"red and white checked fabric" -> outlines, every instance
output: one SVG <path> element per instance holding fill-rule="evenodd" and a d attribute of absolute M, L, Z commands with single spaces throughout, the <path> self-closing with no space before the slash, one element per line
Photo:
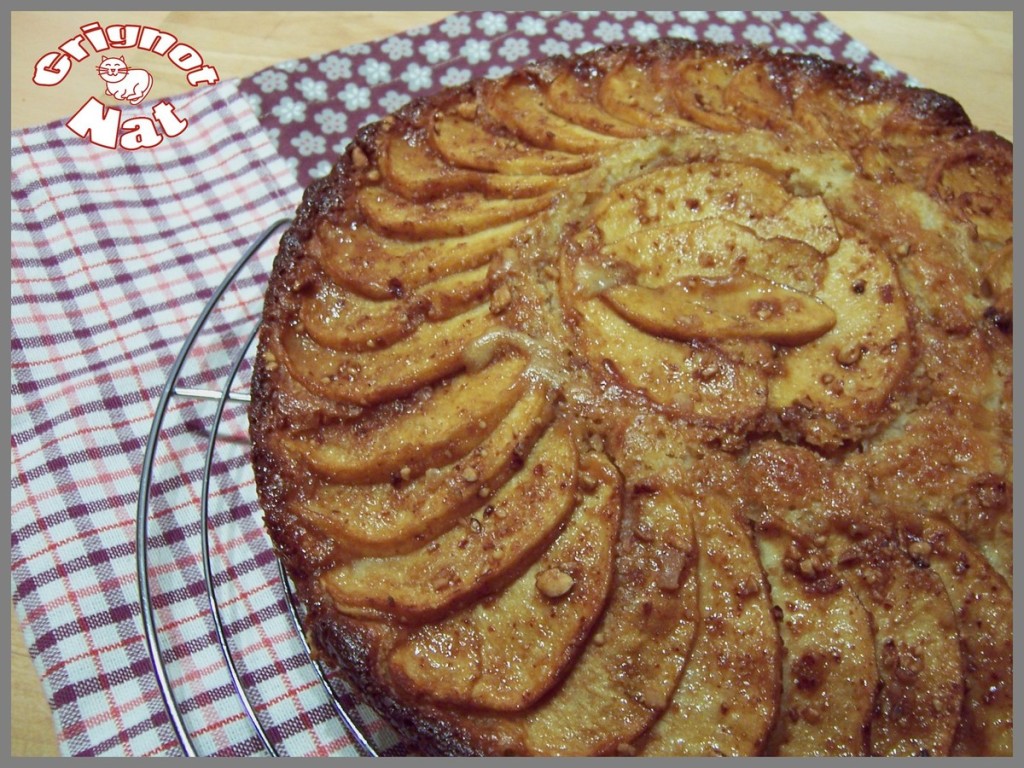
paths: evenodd
<path fill-rule="evenodd" d="M 112 151 L 84 143 L 59 123 L 12 133 L 12 334 L 12 530 L 12 594 L 17 614 L 54 713 L 61 750 L 72 755 L 140 755 L 176 753 L 178 746 L 155 681 L 143 636 L 136 575 L 136 498 L 145 443 L 167 373 L 203 304 L 249 242 L 276 219 L 291 216 L 300 194 L 291 169 L 277 153 L 234 82 L 173 99 L 177 111 L 191 122 L 186 132 L 150 150 Z M 245 754 L 259 749 L 230 694 L 205 604 L 198 544 L 198 481 L 211 411 L 209 405 L 177 398 L 170 406 L 154 476 L 150 549 L 154 604 L 171 677 L 200 750 L 208 754 Z M 221 427 L 211 506 L 212 526 L 216 529 L 211 558 L 239 654 L 253 661 L 243 673 L 257 678 L 267 657 L 286 664 L 273 650 L 285 628 L 258 618 L 269 610 L 280 615 L 279 585 L 257 513 L 252 509 L 244 410 L 235 406 Z M 230 354 L 258 314 L 271 253 L 238 278 L 201 339 L 187 383 L 219 386 Z M 308 710 L 300 680 L 292 689 L 263 692 L 260 706 Z"/>
<path fill-rule="evenodd" d="M 185 133 L 150 150 L 112 151 L 85 144 L 59 123 L 12 133 L 12 597 L 29 647 L 54 713 L 61 750 L 69 755 L 155 755 L 181 752 L 147 654 L 136 577 L 136 502 L 146 441 L 164 380 L 197 314 L 246 246 L 274 220 L 291 215 L 308 180 L 323 174 L 359 126 L 431 90 L 483 76 L 497 76 L 529 59 L 662 36 L 756 44 L 813 53 L 905 79 L 816 12 L 570 12 L 465 12 L 391 38 L 271 67 L 253 76 L 171 100 L 191 124 Z M 290 755 L 356 754 L 315 676 L 289 618 L 274 558 L 255 503 L 244 409 L 230 404 L 217 434 L 209 496 L 211 573 L 232 657 L 257 714 L 280 753 Z M 149 571 L 155 617 L 173 696 L 200 755 L 248 755 L 265 753 L 230 682 L 210 614 L 201 558 L 199 501 L 214 404 L 173 397 L 161 433 L 149 503 Z M 256 319 L 275 244 L 271 241 L 220 302 L 184 371 L 184 385 L 220 388 L 234 353 Z M 344 698 L 384 754 L 404 754 L 404 745 L 376 715 Z"/>

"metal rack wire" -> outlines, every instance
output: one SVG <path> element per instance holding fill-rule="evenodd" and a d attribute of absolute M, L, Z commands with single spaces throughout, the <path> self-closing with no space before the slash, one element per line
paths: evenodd
<path fill-rule="evenodd" d="M 211 561 L 210 540 L 212 529 L 209 505 L 211 480 L 217 448 L 218 431 L 229 403 L 248 403 L 248 392 L 236 389 L 236 380 L 257 335 L 259 323 L 254 317 L 250 322 L 251 328 L 233 358 L 220 390 L 184 386 L 181 379 L 183 370 L 206 324 L 229 288 L 257 252 L 290 221 L 284 219 L 274 223 L 252 242 L 235 265 L 230 269 L 197 318 L 169 372 L 159 400 L 146 446 L 140 480 L 137 515 L 137 558 L 139 598 L 145 636 L 154 672 L 171 724 L 185 755 L 196 756 L 200 754 L 182 712 L 178 694 L 168 672 L 153 600 L 153 570 L 150 563 L 150 522 L 153 516 L 150 504 L 154 464 L 161 442 L 166 414 L 173 398 L 214 401 L 216 409 L 209 427 L 197 516 L 199 521 L 202 570 L 208 608 L 223 661 L 235 693 L 256 736 L 267 754 L 277 756 L 282 753 L 281 744 L 275 742 L 270 729 L 261 719 L 241 674 L 226 631 Z M 278 573 L 292 627 L 326 699 L 361 756 L 377 756 L 380 751 L 356 712 L 343 703 L 320 662 L 315 659 L 301 629 L 301 608 L 282 566 L 278 563 Z"/>

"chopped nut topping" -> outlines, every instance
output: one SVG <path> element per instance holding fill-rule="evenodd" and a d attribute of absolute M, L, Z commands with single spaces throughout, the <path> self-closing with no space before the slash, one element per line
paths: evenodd
<path fill-rule="evenodd" d="M 478 479 L 478 475 L 476 471 L 471 467 L 464 470 L 462 474 L 462 479 L 467 483 L 475 483 Z"/>
<path fill-rule="evenodd" d="M 476 102 L 467 102 L 460 102 L 456 107 L 456 111 L 459 116 L 467 120 L 473 120 L 476 118 L 478 111 L 478 106 Z"/>
<path fill-rule="evenodd" d="M 836 350 L 834 354 L 835 360 L 841 365 L 847 367 L 855 365 L 861 359 L 863 352 L 862 348 L 859 344 L 855 344 L 845 349 Z"/>
<path fill-rule="evenodd" d="M 409 466 L 403 466 L 399 473 L 400 476 L 403 481 L 408 481 L 411 476 L 411 470 Z"/>
<path fill-rule="evenodd" d="M 490 310 L 492 314 L 499 315 L 503 313 L 511 305 L 512 299 L 512 295 L 511 291 L 507 285 L 503 284 L 494 291 L 491 298 L 490 305 Z"/>
<path fill-rule="evenodd" d="M 580 487 L 587 492 L 591 492 L 597 488 L 598 483 L 597 478 L 593 476 L 590 472 L 583 470 L 579 476 Z"/>
<path fill-rule="evenodd" d="M 549 568 L 537 574 L 536 579 L 536 585 L 539 591 L 548 598 L 557 598 L 566 594 L 571 590 L 575 583 L 573 577 L 569 574 L 557 568 Z"/>
<path fill-rule="evenodd" d="M 916 559 L 925 560 L 932 554 L 932 546 L 927 541 L 915 541 L 910 544 L 908 548 L 909 554 Z"/>
<path fill-rule="evenodd" d="M 822 716 L 820 711 L 817 707 L 811 706 L 807 706 L 802 711 L 802 716 L 804 721 L 812 725 L 820 722 Z"/>
<path fill-rule="evenodd" d="M 354 146 L 352 153 L 352 159 L 353 163 L 356 168 L 364 168 L 368 163 L 368 159 L 366 155 L 360 147 Z"/>
<path fill-rule="evenodd" d="M 636 748 L 631 745 L 627 743 L 621 743 L 617 745 L 616 751 L 618 755 L 623 756 L 635 756 L 637 753 Z"/>

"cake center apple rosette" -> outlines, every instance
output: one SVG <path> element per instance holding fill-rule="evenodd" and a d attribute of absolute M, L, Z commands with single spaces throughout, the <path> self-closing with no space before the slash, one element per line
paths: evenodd
<path fill-rule="evenodd" d="M 251 419 L 258 490 L 272 538 L 308 607 L 308 634 L 384 711 L 441 751 L 501 754 L 1003 754 L 1011 742 L 1011 270 L 1010 145 L 973 129 L 955 102 L 852 73 L 817 59 L 703 45 L 659 43 L 554 60 L 425 99 L 364 130 L 331 175 L 310 189 L 274 266 L 260 342 Z"/>

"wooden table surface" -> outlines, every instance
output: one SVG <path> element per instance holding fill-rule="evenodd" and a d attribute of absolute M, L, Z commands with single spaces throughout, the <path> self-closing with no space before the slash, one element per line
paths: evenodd
<path fill-rule="evenodd" d="M 73 69 L 62 87 L 43 92 L 30 81 L 34 62 L 87 23 L 140 23 L 165 28 L 191 44 L 216 66 L 222 78 L 245 76 L 280 61 L 330 51 L 352 43 L 380 38 L 405 29 L 439 20 L 446 12 L 231 13 L 223 12 L 132 12 L 130 20 L 121 13 L 71 12 L 13 12 L 12 17 L 12 130 L 70 116 L 80 106 L 82 93 L 92 91 L 95 75 L 84 68 Z M 1008 12 L 829 12 L 825 15 L 887 62 L 913 76 L 924 85 L 958 99 L 977 125 L 1013 138 L 1012 91 L 1013 59 L 1012 14 Z M 59 755 L 52 718 L 12 608 L 11 756 Z M 180 90 L 180 73 L 164 58 L 159 60 L 168 70 L 152 69 L 156 83 L 152 96 L 171 95 Z M 74 88 L 75 75 L 82 77 L 82 88 Z"/>

